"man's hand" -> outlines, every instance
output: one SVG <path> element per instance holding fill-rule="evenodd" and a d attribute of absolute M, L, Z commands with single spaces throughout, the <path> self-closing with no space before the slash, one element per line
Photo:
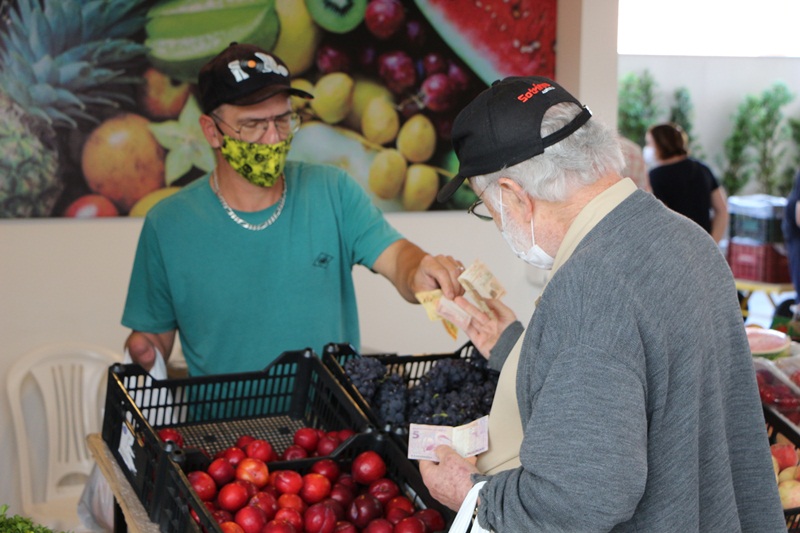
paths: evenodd
<path fill-rule="evenodd" d="M 475 465 L 477 457 L 463 458 L 450 446 L 440 445 L 434 450 L 439 459 L 439 463 L 423 460 L 419 461 L 419 468 L 424 482 L 433 497 L 444 505 L 457 512 L 473 484 L 470 476 L 474 473 L 480 473 Z"/>
<path fill-rule="evenodd" d="M 171 352 L 174 342 L 175 330 L 159 334 L 146 333 L 138 331 L 133 331 L 126 341 L 125 346 L 133 362 L 140 365 L 148 372 L 152 369 L 155 362 L 156 347 L 160 350 L 166 362 Z"/>
<path fill-rule="evenodd" d="M 415 294 L 422 291 L 441 289 L 446 298 L 452 299 L 465 292 L 456 278 L 464 271 L 463 265 L 452 257 L 443 255 L 431 256 L 414 244 L 405 239 L 400 239 L 389 246 L 379 256 L 373 265 L 373 270 L 379 273 L 391 281 L 403 298 L 412 303 L 418 303 Z"/>
<path fill-rule="evenodd" d="M 459 296 L 454 300 L 457 305 L 469 314 L 472 318 L 469 325 L 465 330 L 466 334 L 484 357 L 488 359 L 490 352 L 505 329 L 516 320 L 515 313 L 498 299 L 481 299 L 492 312 L 494 316 L 485 313 L 466 299 Z"/>
<path fill-rule="evenodd" d="M 457 296 L 464 294 L 464 290 L 457 278 L 466 270 L 462 263 L 450 256 L 442 255 L 433 256 L 426 254 L 421 260 L 414 273 L 411 283 L 413 293 L 437 289 L 441 289 L 444 297 L 452 300 Z"/>

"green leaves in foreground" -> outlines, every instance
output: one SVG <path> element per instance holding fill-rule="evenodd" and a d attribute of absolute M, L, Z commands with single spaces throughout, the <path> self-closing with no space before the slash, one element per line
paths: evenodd
<path fill-rule="evenodd" d="M 16 515 L 11 517 L 7 517 L 6 514 L 8 506 L 3 504 L 0 508 L 0 533 L 53 533 L 52 530 L 43 526 L 35 525 L 30 519 Z"/>

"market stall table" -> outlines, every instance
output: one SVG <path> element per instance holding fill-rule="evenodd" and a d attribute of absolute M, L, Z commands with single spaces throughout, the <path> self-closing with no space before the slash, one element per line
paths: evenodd
<path fill-rule="evenodd" d="M 759 281 L 739 279 L 735 279 L 736 288 L 742 295 L 742 299 L 740 303 L 743 316 L 747 318 L 748 310 L 748 302 L 751 295 L 755 292 L 762 292 L 766 294 L 771 304 L 775 307 L 780 303 L 775 298 L 781 294 L 794 291 L 794 286 L 790 283 L 771 283 Z"/>
<path fill-rule="evenodd" d="M 160 533 L 159 526 L 150 520 L 146 511 L 127 480 L 107 445 L 100 434 L 90 434 L 87 438 L 88 447 L 100 470 L 110 487 L 115 498 L 115 533 L 121 533 L 127 531 L 134 533 Z"/>

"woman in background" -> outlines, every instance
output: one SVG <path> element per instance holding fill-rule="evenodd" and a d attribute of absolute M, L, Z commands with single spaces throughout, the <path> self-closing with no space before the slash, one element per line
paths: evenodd
<path fill-rule="evenodd" d="M 668 207 L 694 221 L 710 233 L 718 244 L 723 237 L 729 222 L 726 196 L 710 169 L 699 161 L 689 157 L 687 135 L 677 124 L 666 123 L 651 127 L 645 135 L 646 145 L 643 150 L 645 159 L 651 168 L 649 172 L 650 184 L 653 194 Z"/>

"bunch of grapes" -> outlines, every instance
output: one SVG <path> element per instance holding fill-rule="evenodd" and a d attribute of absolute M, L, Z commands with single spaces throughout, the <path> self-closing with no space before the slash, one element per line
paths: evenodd
<path fill-rule="evenodd" d="M 373 406 L 378 420 L 384 429 L 407 429 L 408 423 L 456 426 L 470 422 L 489 413 L 500 374 L 487 368 L 486 361 L 481 357 L 449 359 L 441 359 L 409 389 L 401 375 L 390 372 L 380 360 L 370 357 L 357 357 L 344 362 L 344 368 L 353 384 L 368 403 Z"/>
<path fill-rule="evenodd" d="M 487 369 L 485 361 L 480 357 L 470 359 L 447 359 L 440 361 L 408 391 L 408 421 L 414 423 L 455 426 L 470 422 L 487 414 L 491 407 L 499 375 L 497 372 Z"/>
<path fill-rule="evenodd" d="M 377 418 L 383 427 L 389 426 L 391 428 L 406 426 L 406 396 L 407 391 L 405 383 L 400 375 L 389 373 L 384 364 L 374 357 L 357 357 L 344 362 L 344 368 L 354 386 L 369 404 L 375 406 Z"/>
<path fill-rule="evenodd" d="M 380 361 L 372 357 L 356 357 L 348 360 L 344 363 L 343 367 L 349 378 L 352 383 L 368 403 L 372 403 L 379 383 L 383 378 L 386 373 L 386 368 Z"/>

